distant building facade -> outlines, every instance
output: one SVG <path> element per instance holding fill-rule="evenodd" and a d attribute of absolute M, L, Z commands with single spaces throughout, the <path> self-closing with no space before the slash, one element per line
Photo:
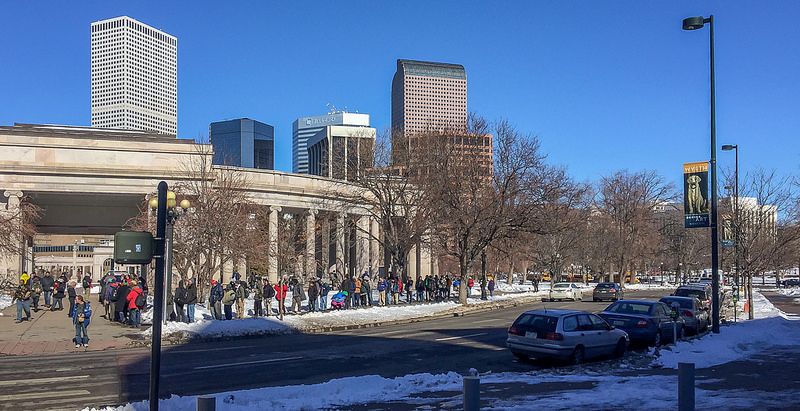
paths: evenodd
<path fill-rule="evenodd" d="M 309 172 L 308 153 L 308 140 L 326 127 L 333 125 L 365 127 L 369 127 L 369 115 L 365 114 L 341 112 L 336 112 L 325 115 L 305 117 L 298 118 L 293 124 L 292 159 L 292 172 L 305 174 Z"/>
<path fill-rule="evenodd" d="M 91 23 L 91 123 L 93 127 L 155 131 L 161 134 L 177 136 L 177 38 L 127 16 L 123 16 Z"/>
<path fill-rule="evenodd" d="M 308 173 L 326 177 L 351 181 L 355 180 L 364 169 L 373 167 L 373 152 L 376 135 L 376 129 L 370 127 L 348 126 L 326 126 L 316 134 L 308 140 Z"/>
<path fill-rule="evenodd" d="M 254 120 L 246 118 L 236 119 L 211 123 L 209 127 L 209 134 L 214 153 L 212 164 L 274 170 L 274 130 L 273 126 Z"/>

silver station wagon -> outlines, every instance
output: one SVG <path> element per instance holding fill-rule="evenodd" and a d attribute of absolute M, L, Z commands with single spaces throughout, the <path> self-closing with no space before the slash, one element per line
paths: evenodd
<path fill-rule="evenodd" d="M 599 316 L 588 312 L 572 310 L 532 310 L 521 314 L 508 330 L 507 347 L 519 359 L 540 358 L 552 358 L 569 361 L 574 364 L 582 363 L 585 359 L 610 355 L 617 357 L 623 356 L 629 344 L 629 339 L 627 333 L 612 326 Z"/>

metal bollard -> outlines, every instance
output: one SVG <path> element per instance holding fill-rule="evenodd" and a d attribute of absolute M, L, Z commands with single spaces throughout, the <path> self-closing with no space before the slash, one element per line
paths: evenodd
<path fill-rule="evenodd" d="M 695 411 L 695 363 L 678 363 L 678 411 Z"/>
<path fill-rule="evenodd" d="M 197 411 L 216 411 L 216 398 L 212 396 L 213 397 L 205 397 L 197 396 Z"/>
<path fill-rule="evenodd" d="M 463 380 L 464 398 L 464 411 L 479 411 L 480 407 L 480 378 L 477 376 L 464 376 Z"/>

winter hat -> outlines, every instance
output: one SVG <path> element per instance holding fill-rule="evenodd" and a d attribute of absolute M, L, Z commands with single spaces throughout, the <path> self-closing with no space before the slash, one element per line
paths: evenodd
<path fill-rule="evenodd" d="M 213 286 L 217 284 L 217 281 L 213 279 L 210 282 L 211 285 Z"/>

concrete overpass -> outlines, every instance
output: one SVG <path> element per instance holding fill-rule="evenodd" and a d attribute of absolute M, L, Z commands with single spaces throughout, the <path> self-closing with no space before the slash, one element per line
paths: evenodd
<path fill-rule="evenodd" d="M 154 192 L 159 181 L 166 180 L 171 186 L 198 176 L 187 172 L 188 164 L 210 164 L 213 154 L 210 145 L 139 131 L 52 125 L 17 124 L 0 128 L 0 194 L 0 210 L 26 198 L 43 208 L 43 215 L 37 226 L 42 234 L 110 235 L 119 230 L 131 218 L 137 215 L 147 195 Z M 360 225 L 356 246 L 360 248 L 358 261 L 353 262 L 353 267 L 341 267 L 357 272 L 381 266 L 382 256 L 378 242 L 371 239 L 367 232 L 378 236 L 378 223 L 369 219 L 363 210 L 346 209 L 333 193 L 346 188 L 341 181 L 314 176 L 267 170 L 238 169 L 247 179 L 252 202 L 270 207 L 270 223 L 276 222 L 279 215 L 289 213 L 307 218 L 307 230 L 320 230 L 314 219 L 321 215 L 341 220 L 348 217 Z M 19 272 L 33 266 L 29 256 L 6 256 L 0 264 L 0 272 L 11 270 Z M 307 258 L 319 259 L 319 248 L 314 239 L 328 236 L 307 232 Z M 342 232 L 337 232 L 331 254 L 345 249 L 347 239 Z M 421 266 L 424 274 L 430 270 L 430 257 L 425 253 L 426 262 L 411 261 L 412 271 Z M 271 278 L 277 277 L 277 264 L 269 269 Z M 336 261 L 328 255 L 321 257 L 329 261 Z M 329 224 L 322 227 L 327 230 L 336 225 Z"/>

